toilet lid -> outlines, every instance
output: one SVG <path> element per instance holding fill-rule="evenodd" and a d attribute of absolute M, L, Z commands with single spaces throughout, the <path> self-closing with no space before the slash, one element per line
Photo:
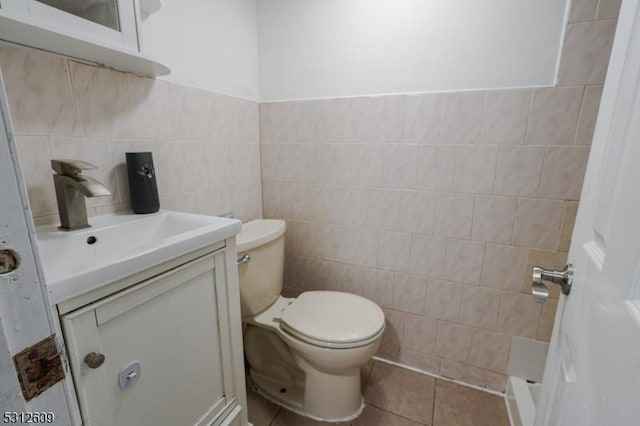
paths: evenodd
<path fill-rule="evenodd" d="M 310 342 L 324 346 L 356 346 L 379 335 L 384 328 L 385 322 L 384 314 L 380 307 L 371 301 L 363 297 L 348 293 L 328 291 L 311 291 L 303 293 L 282 312 L 280 320 L 282 328 L 288 332 Z"/>

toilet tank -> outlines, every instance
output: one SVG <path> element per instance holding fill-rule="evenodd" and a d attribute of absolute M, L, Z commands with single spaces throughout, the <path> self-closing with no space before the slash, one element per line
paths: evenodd
<path fill-rule="evenodd" d="M 284 220 L 272 220 L 260 219 L 244 223 L 241 233 L 237 235 L 237 249 L 239 261 L 246 255 L 250 256 L 250 260 L 245 257 L 246 262 L 239 262 L 238 267 L 240 295 L 242 316 L 255 316 L 273 304 L 281 294 L 283 283 L 284 253 L 284 235 L 286 227 Z"/>

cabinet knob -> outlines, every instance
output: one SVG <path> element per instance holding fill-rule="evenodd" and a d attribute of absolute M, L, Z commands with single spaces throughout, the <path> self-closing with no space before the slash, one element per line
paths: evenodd
<path fill-rule="evenodd" d="M 105 360 L 105 356 L 102 354 L 97 353 L 93 352 L 91 352 L 85 356 L 84 361 L 89 367 L 89 368 L 96 369 L 103 365 L 103 364 Z"/>

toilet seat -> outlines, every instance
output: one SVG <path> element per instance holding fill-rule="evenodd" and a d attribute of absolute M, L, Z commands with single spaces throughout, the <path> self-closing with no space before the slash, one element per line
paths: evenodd
<path fill-rule="evenodd" d="M 279 321 L 281 330 L 294 337 L 313 345 L 328 348 L 353 348 L 370 344 L 380 337 L 385 327 L 385 319 L 384 314 L 380 307 L 371 301 L 363 297 L 349 293 L 329 291 L 309 291 L 302 294 L 283 309 L 279 316 Z"/>

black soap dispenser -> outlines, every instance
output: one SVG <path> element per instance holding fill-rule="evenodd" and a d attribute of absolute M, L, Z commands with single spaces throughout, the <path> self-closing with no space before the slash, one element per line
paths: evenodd
<path fill-rule="evenodd" d="M 126 156 L 128 176 L 131 204 L 133 211 L 138 214 L 145 214 L 157 212 L 159 209 L 159 199 L 157 187 L 156 175 L 151 152 L 135 152 L 131 153 L 127 152 Z"/>

